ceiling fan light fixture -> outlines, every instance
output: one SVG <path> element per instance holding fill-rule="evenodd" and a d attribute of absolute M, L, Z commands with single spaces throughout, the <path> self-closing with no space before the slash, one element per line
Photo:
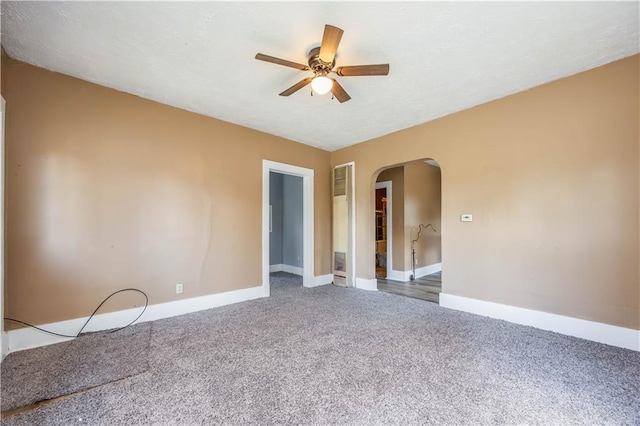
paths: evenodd
<path fill-rule="evenodd" d="M 333 72 L 340 77 L 388 75 L 389 71 L 389 64 L 362 65 L 350 66 L 341 66 L 334 70 L 337 51 L 343 32 L 340 28 L 327 24 L 325 26 L 321 46 L 312 48 L 307 54 L 308 65 L 302 64 L 259 53 L 255 55 L 255 59 L 293 68 L 303 71 L 313 71 L 313 76 L 307 77 L 280 93 L 279 96 L 288 96 L 311 84 L 311 94 L 323 95 L 331 91 L 332 95 L 331 99 L 337 99 L 341 104 L 351 99 L 337 79 L 326 77 Z"/>
<path fill-rule="evenodd" d="M 332 89 L 333 85 L 333 80 L 332 80 L 324 75 L 318 75 L 312 80 L 311 84 L 313 91 L 320 95 L 323 95 L 327 93 Z"/>

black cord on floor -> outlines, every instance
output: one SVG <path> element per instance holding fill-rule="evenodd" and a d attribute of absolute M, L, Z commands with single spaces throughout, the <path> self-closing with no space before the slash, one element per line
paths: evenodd
<path fill-rule="evenodd" d="M 142 311 L 135 319 L 125 326 L 109 331 L 111 332 L 115 332 L 128 327 L 136 322 L 143 314 L 147 309 L 149 300 L 147 294 L 138 289 L 130 288 L 122 289 L 112 293 L 102 301 L 89 317 L 76 335 L 67 335 L 53 332 L 25 322 L 23 321 L 6 317 L 2 319 L 6 320 L 16 322 L 36 329 L 46 333 L 62 337 L 74 338 L 79 337 L 82 332 L 97 312 L 103 305 L 103 304 L 113 296 L 119 293 L 129 291 L 134 291 L 142 294 L 145 298 L 145 304 Z"/>

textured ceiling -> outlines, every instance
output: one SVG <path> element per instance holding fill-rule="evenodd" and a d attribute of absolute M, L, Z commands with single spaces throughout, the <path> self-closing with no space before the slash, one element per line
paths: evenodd
<path fill-rule="evenodd" d="M 334 150 L 418 124 L 631 55 L 639 52 L 639 2 L 500 3 L 422 2 L 393 3 L 225 2 L 2 2 L 2 45 L 12 58 L 144 97 L 325 149 Z M 389 62 L 391 71 L 388 77 L 338 77 L 353 100 L 341 104 L 327 96 L 310 96 L 307 87 L 287 98 L 277 94 L 311 73 L 254 60 L 258 52 L 306 64 L 307 50 L 320 44 L 326 22 L 345 30 L 338 52 L 337 66 Z"/>

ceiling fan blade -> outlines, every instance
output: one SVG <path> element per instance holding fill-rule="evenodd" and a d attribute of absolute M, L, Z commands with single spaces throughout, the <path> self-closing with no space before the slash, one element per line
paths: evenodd
<path fill-rule="evenodd" d="M 319 56 L 320 60 L 326 63 L 332 63 L 335 57 L 341 38 L 343 34 L 343 30 L 337 27 L 326 24 L 325 27 L 322 41 L 320 49 Z"/>
<path fill-rule="evenodd" d="M 277 64 L 294 68 L 301 70 L 308 70 L 309 68 L 308 66 L 290 61 L 263 54 L 259 53 L 255 55 L 255 59 L 256 59 Z"/>
<path fill-rule="evenodd" d="M 335 72 L 341 76 L 363 76 L 384 75 L 388 75 L 389 71 L 389 64 L 377 64 L 375 65 L 368 65 L 348 66 L 338 67 Z"/>
<path fill-rule="evenodd" d="M 337 100 L 341 103 L 345 102 L 351 99 L 351 98 L 340 84 L 334 79 L 331 80 L 333 80 L 333 84 L 332 93 Z"/>
<path fill-rule="evenodd" d="M 288 96 L 294 93 L 309 84 L 310 84 L 313 79 L 313 77 L 309 77 L 302 80 L 279 94 L 281 96 Z"/>

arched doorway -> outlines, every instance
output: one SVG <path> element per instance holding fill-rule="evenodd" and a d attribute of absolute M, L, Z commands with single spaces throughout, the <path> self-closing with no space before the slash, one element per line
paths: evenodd
<path fill-rule="evenodd" d="M 379 171 L 375 180 L 375 230 L 376 257 L 375 261 L 378 290 L 431 301 L 438 303 L 441 289 L 442 257 L 441 242 L 441 172 L 439 163 L 432 159 L 422 159 L 384 168 Z"/>

